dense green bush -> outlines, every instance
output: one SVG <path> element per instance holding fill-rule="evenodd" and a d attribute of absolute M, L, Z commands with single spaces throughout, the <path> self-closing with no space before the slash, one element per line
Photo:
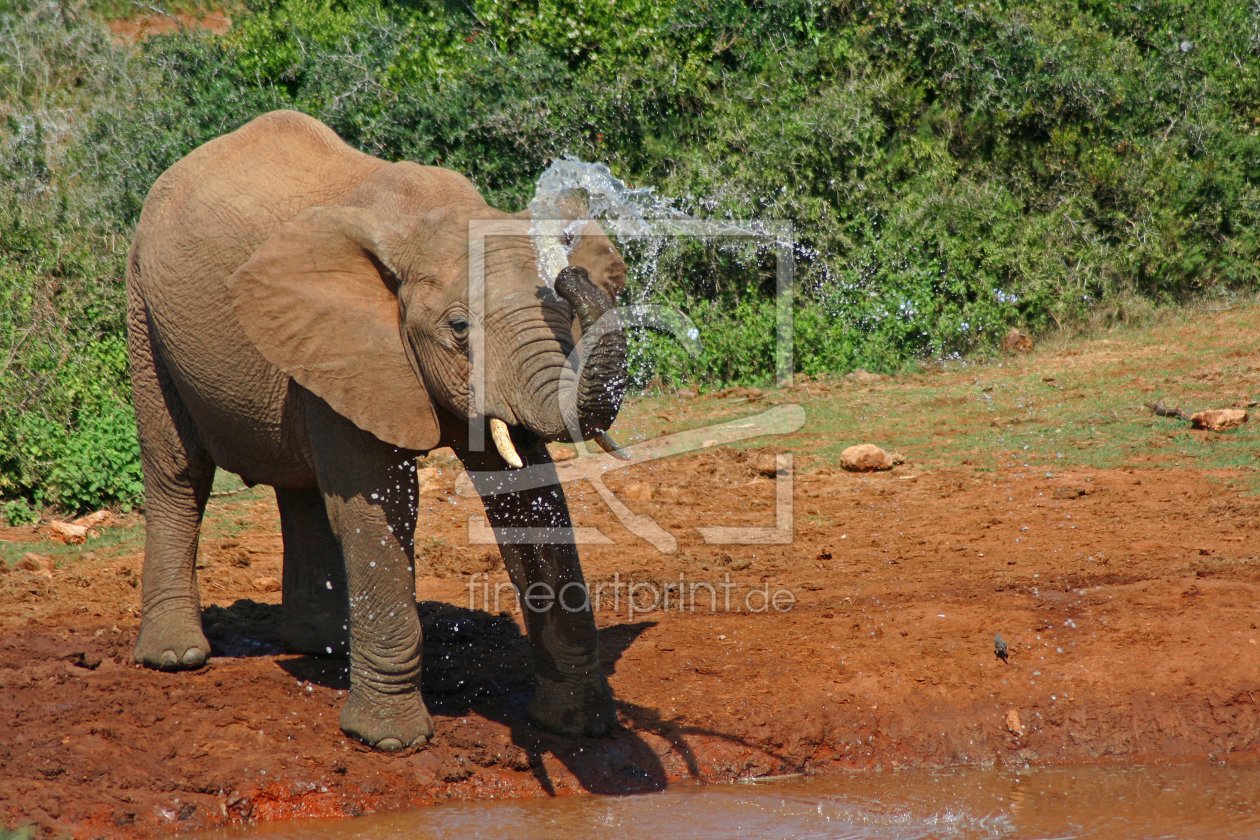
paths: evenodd
<path fill-rule="evenodd" d="M 137 446 L 127 378 L 121 280 L 129 230 L 111 212 L 107 193 L 92 175 L 96 156 L 107 152 L 83 141 L 86 126 L 99 110 L 123 105 L 135 87 L 125 53 L 113 48 L 106 32 L 82 10 L 51 2 L 0 12 L 0 407 L 0 496 L 14 499 L 3 510 L 10 523 L 30 517 L 28 502 L 76 510 L 110 502 L 135 503 L 140 490 Z"/>
<path fill-rule="evenodd" d="M 1013 325 L 1042 329 L 1119 316 L 1131 308 L 1255 289 L 1260 165 L 1260 5 L 1182 0 L 1064 0 L 952 3 L 923 0 L 702 0 L 686 3 L 639 0 L 248 0 L 224 38 L 187 31 L 149 39 L 128 57 L 64 4 L 26 2 L 0 15 L 7 41 L 30 56 L 0 55 L 0 154 L 0 275 L 9 312 L 0 316 L 9 361 L 0 371 L 5 406 L 22 406 L 0 421 L 0 494 L 81 507 L 98 498 L 134 499 L 134 441 L 127 438 L 125 380 L 119 359 L 121 254 L 146 192 L 159 173 L 197 145 L 276 107 L 296 108 L 323 120 L 358 148 L 384 157 L 447 166 L 468 174 L 492 203 L 510 210 L 524 206 L 548 161 L 563 154 L 606 162 L 620 178 L 655 188 L 692 216 L 789 220 L 796 238 L 795 348 L 797 370 L 895 369 L 913 360 L 985 350 Z M 670 339 L 648 334 L 635 339 L 635 381 L 766 382 L 773 372 L 775 267 L 769 250 L 704 248 L 690 243 L 665 251 L 656 277 L 635 277 L 630 297 L 677 304 L 701 326 L 704 351 L 693 359 Z"/>

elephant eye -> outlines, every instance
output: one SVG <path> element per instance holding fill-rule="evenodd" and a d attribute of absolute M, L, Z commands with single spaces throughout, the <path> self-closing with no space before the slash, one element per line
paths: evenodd
<path fill-rule="evenodd" d="M 469 325 L 466 319 L 457 315 L 449 321 L 449 325 L 456 338 L 463 339 L 467 337 L 469 330 Z"/>

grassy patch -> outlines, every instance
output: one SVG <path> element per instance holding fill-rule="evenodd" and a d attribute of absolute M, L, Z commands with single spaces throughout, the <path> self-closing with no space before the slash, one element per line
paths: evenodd
<path fill-rule="evenodd" d="M 1246 470 L 1251 488 L 1260 491 L 1260 424 L 1252 422 L 1227 433 L 1194 431 L 1185 420 L 1155 416 L 1144 404 L 1159 401 L 1188 410 L 1243 406 L 1260 399 L 1260 349 L 1254 342 L 1254 325 L 1260 306 L 1250 303 L 1222 312 L 1187 310 L 1165 313 L 1143 325 L 1119 327 L 1067 344 L 1050 344 L 1025 357 L 1007 357 L 986 362 L 950 363 L 933 370 L 858 387 L 836 377 L 767 393 L 756 403 L 709 398 L 693 401 L 662 394 L 633 401 L 617 427 L 629 439 L 692 428 L 752 413 L 771 403 L 800 402 L 809 417 L 803 430 L 785 439 L 754 439 L 747 446 L 775 445 L 818 458 L 817 466 L 835 466 L 843 449 L 857 443 L 871 443 L 907 455 L 918 469 L 950 464 L 984 470 L 1027 466 L 1045 470 L 1136 467 Z"/>

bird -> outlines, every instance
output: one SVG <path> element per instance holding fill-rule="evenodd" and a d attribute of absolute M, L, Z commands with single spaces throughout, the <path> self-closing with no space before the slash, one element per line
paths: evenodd
<path fill-rule="evenodd" d="M 994 648 L 995 656 L 1000 659 L 1006 664 L 1008 661 L 1008 646 L 1002 637 L 1000 633 L 997 633 L 994 642 Z"/>

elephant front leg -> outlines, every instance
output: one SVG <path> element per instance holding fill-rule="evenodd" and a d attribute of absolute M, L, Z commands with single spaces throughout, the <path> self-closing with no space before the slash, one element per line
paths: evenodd
<path fill-rule="evenodd" d="M 339 721 L 343 731 L 381 750 L 393 750 L 425 744 L 435 729 L 420 692 L 422 633 L 415 602 L 413 538 L 415 524 L 417 483 L 413 453 L 402 452 L 381 442 L 339 417 L 323 417 L 311 435 L 316 453 L 316 469 L 332 531 L 337 535 L 345 565 L 350 627 L 349 640 L 350 692 Z"/>
<path fill-rule="evenodd" d="M 509 573 L 520 595 L 535 666 L 537 687 L 528 709 L 531 719 L 542 728 L 565 735 L 596 737 L 606 735 L 616 726 L 615 704 L 599 662 L 598 635 L 588 592 L 581 569 L 565 497 L 546 449 L 540 446 L 526 457 L 526 467 L 547 472 L 549 480 L 544 487 L 509 490 L 513 473 L 494 452 L 460 452 L 482 498 Z"/>

